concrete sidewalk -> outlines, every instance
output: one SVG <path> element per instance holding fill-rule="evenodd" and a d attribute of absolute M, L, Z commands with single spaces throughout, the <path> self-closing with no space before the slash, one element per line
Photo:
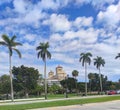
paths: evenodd
<path fill-rule="evenodd" d="M 67 106 L 53 107 L 45 108 L 31 109 L 32 110 L 120 110 L 120 100 L 118 100 L 116 101 L 105 102 L 99 103 L 86 104 L 82 105 L 75 105 Z"/>

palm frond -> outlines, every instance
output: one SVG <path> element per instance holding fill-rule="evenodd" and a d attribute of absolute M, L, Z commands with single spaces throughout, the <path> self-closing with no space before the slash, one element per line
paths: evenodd
<path fill-rule="evenodd" d="M 22 56 L 19 50 L 15 48 L 11 48 L 16 51 L 20 58 L 22 57 Z"/>
<path fill-rule="evenodd" d="M 18 42 L 14 42 L 14 45 L 17 46 L 22 46 L 22 44 Z"/>
<path fill-rule="evenodd" d="M 0 45 L 3 45 L 7 46 L 7 45 L 4 41 L 0 41 Z"/>
<path fill-rule="evenodd" d="M 15 34 L 11 39 L 11 43 L 12 41 L 13 43 L 16 38 Z"/>
<path fill-rule="evenodd" d="M 47 57 L 48 58 L 50 59 L 51 57 L 51 53 L 47 50 L 49 47 L 49 43 L 47 42 L 45 43 L 39 43 L 39 46 L 36 47 L 37 52 L 38 50 L 38 56 L 37 54 L 38 59 L 40 56 L 44 62 L 45 61 Z"/>
<path fill-rule="evenodd" d="M 4 34 L 2 35 L 2 39 L 3 39 L 5 43 L 10 44 L 10 40 L 8 36 Z"/>
<path fill-rule="evenodd" d="M 120 58 L 120 53 L 118 53 L 118 55 L 114 58 L 116 59 Z"/>

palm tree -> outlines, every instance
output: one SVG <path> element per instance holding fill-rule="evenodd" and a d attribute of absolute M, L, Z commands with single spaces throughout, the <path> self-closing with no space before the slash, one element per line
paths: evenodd
<path fill-rule="evenodd" d="M 89 52 L 85 53 L 82 53 L 81 52 L 79 61 L 82 62 L 82 66 L 85 66 L 85 95 L 87 95 L 87 62 L 90 66 L 91 60 L 90 56 L 91 58 L 92 56 L 93 55 Z"/>
<path fill-rule="evenodd" d="M 118 55 L 114 58 L 116 59 L 120 58 L 120 53 L 118 53 Z"/>
<path fill-rule="evenodd" d="M 12 73 L 11 64 L 12 64 L 11 59 L 13 52 L 13 50 L 16 51 L 20 58 L 21 58 L 21 54 L 19 50 L 15 48 L 17 47 L 15 46 L 23 45 L 21 43 L 17 42 L 15 42 L 16 36 L 15 35 L 10 38 L 8 38 L 10 37 L 4 34 L 2 36 L 3 41 L 0 41 L 0 45 L 2 45 L 8 48 L 9 52 L 9 68 L 10 76 L 11 90 L 11 100 L 14 101 L 14 97 L 13 88 Z"/>
<path fill-rule="evenodd" d="M 77 77 L 79 72 L 77 70 L 73 70 L 72 72 L 72 76 L 76 79 L 76 94 L 77 92 L 77 81 L 76 77 Z"/>
<path fill-rule="evenodd" d="M 45 99 L 47 99 L 47 85 L 46 72 L 46 61 L 47 57 L 49 59 L 51 59 L 51 53 L 47 50 L 49 47 L 49 43 L 47 42 L 45 43 L 40 43 L 38 47 L 36 49 L 38 52 L 38 58 L 41 57 L 44 62 L 44 75 L 45 81 L 44 79 L 45 87 Z"/>
<path fill-rule="evenodd" d="M 104 68 L 105 63 L 104 59 L 101 58 L 103 57 L 98 57 L 97 55 L 97 58 L 94 58 L 94 64 L 99 71 L 100 83 L 101 93 L 103 89 L 102 86 L 102 84 L 101 71 L 100 67 L 103 66 Z"/>

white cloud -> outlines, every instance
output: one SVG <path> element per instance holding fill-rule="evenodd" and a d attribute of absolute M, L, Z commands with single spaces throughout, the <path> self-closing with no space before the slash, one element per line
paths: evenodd
<path fill-rule="evenodd" d="M 60 5 L 55 2 L 56 1 L 50 0 L 41 0 L 40 5 L 42 9 L 57 9 L 59 6 Z"/>
<path fill-rule="evenodd" d="M 23 20 L 21 20 L 21 22 L 28 24 L 30 23 L 30 24 L 34 24 L 34 26 L 36 26 L 39 27 L 39 23 L 41 22 L 39 20 L 43 19 L 44 18 L 46 17 L 46 14 L 41 12 L 41 11 L 38 10 L 38 9 L 35 9 L 26 14 L 25 17 L 23 18 Z M 35 23 L 35 24 L 34 23 Z"/>
<path fill-rule="evenodd" d="M 100 11 L 97 17 L 98 20 L 96 21 L 99 23 L 103 23 L 105 27 L 111 28 L 112 27 L 116 27 L 120 22 L 120 10 L 119 12 L 120 8 L 120 2 L 116 5 L 111 5 L 104 11 Z"/>
<path fill-rule="evenodd" d="M 86 18 L 88 17 L 77 17 L 73 23 L 73 25 L 79 28 L 82 27 L 87 27 L 92 26 L 93 18 L 91 17 Z"/>
<path fill-rule="evenodd" d="M 25 38 L 26 40 L 32 42 L 30 41 L 35 41 L 36 35 L 32 34 L 28 34 L 24 36 L 24 40 Z"/>
<path fill-rule="evenodd" d="M 69 4 L 72 0 L 63 0 L 65 1 L 61 0 L 41 0 L 41 2 L 39 2 L 39 7 L 40 5 L 41 9 L 45 10 L 43 9 L 50 9 L 57 10 L 57 9 L 65 6 Z"/>
<path fill-rule="evenodd" d="M 80 5 L 85 4 L 91 4 L 98 9 L 104 9 L 106 4 L 110 5 L 111 4 L 115 2 L 117 0 L 75 0 L 77 5 L 80 4 Z"/>
<path fill-rule="evenodd" d="M 69 30 L 70 30 L 71 24 L 68 20 L 68 18 L 64 15 L 58 14 L 60 15 L 54 14 L 53 13 L 50 17 L 50 19 L 44 21 L 43 24 L 46 25 L 50 25 L 52 31 L 56 32 L 60 31 L 64 31 L 62 32 Z"/>
<path fill-rule="evenodd" d="M 13 1 L 14 9 L 15 11 L 19 13 L 26 13 L 27 9 L 28 4 L 29 6 L 28 2 L 27 2 L 24 0 L 15 0 Z"/>

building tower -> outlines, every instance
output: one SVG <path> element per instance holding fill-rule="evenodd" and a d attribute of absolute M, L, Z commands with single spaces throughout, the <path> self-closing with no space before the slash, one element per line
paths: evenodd
<path fill-rule="evenodd" d="M 56 68 L 56 75 L 59 81 L 64 80 L 62 79 L 66 79 L 64 78 L 68 75 L 64 72 L 63 67 L 59 66 L 57 67 Z"/>

